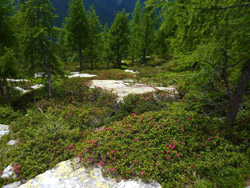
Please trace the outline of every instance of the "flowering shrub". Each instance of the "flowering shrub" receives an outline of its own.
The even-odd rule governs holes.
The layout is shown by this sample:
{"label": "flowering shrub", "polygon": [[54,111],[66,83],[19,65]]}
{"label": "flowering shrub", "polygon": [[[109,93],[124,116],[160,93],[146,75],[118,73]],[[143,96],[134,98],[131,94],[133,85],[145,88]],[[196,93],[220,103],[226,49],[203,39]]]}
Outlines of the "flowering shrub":
{"label": "flowering shrub", "polygon": [[78,152],[75,148],[75,143],[80,141],[88,133],[84,132],[80,132],[77,130],[70,130],[72,131],[66,130],[68,131],[60,131],[55,134],[45,134],[34,139],[28,141],[24,144],[19,145],[8,153],[7,154],[14,162],[14,169],[18,176],[18,179],[26,179],[32,178],[41,173],[53,167],[58,163],[64,160],[67,160],[73,157],[74,152]]}
{"label": "flowering shrub", "polygon": [[115,120],[120,120],[128,115],[133,113],[140,114],[151,111],[159,111],[165,108],[166,108],[170,101],[171,102],[175,100],[175,97],[170,97],[167,93],[160,91],[156,92],[154,92],[142,94],[129,94],[129,95],[125,97],[123,102],[119,103],[117,112],[113,118]]}
{"label": "flowering shrub", "polygon": [[[117,179],[125,179],[138,177],[146,181],[153,180],[162,183],[163,187],[183,187],[195,181],[197,177],[208,180],[220,185],[220,181],[224,183],[223,178],[230,179],[235,173],[243,175],[249,167],[249,160],[245,155],[240,153],[240,148],[235,146],[225,139],[224,131],[219,129],[221,122],[216,120],[210,120],[206,117],[201,116],[191,112],[187,112],[180,109],[172,109],[168,112],[152,112],[139,115],[133,113],[119,122],[116,122],[110,126],[96,131],[87,137],[83,143],[78,143],[76,148],[80,151],[81,161],[84,166],[101,164],[103,175],[107,175]],[[231,186],[244,185],[241,177],[235,181],[231,182]],[[226,167],[233,169],[234,173],[228,173],[232,171]]]}

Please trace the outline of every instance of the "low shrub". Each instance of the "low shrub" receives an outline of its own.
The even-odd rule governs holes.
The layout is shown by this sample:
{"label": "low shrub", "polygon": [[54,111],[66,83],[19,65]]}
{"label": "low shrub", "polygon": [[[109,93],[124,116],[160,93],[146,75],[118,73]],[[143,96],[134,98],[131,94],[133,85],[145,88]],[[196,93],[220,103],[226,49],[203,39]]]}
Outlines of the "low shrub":
{"label": "low shrub", "polygon": [[[207,181],[213,182],[214,185],[221,185],[221,187],[230,187],[226,181],[234,174],[234,179],[231,179],[231,185],[244,185],[244,178],[249,174],[249,160],[244,153],[240,153],[240,147],[235,146],[225,138],[224,131],[220,129],[223,124],[218,120],[199,115],[193,112],[188,112],[178,108],[171,109],[167,112],[151,112],[140,115],[133,114],[114,124],[105,128],[97,130],[86,138],[84,142],[78,143],[76,148],[80,151],[77,156],[81,156],[81,163],[86,166],[100,164],[102,167],[102,172],[104,176],[110,176],[118,180],[133,178],[140,178],[146,181],[154,180],[161,183],[163,187],[184,187],[187,185],[191,185],[196,181],[198,177]],[[248,171],[243,170],[245,167]],[[230,167],[233,169],[226,169]]]}
{"label": "low shrub", "polygon": [[13,108],[6,106],[0,106],[0,124],[4,124],[8,125],[13,121],[17,119],[18,117],[22,115],[20,112],[17,112],[13,110]]}
{"label": "low shrub", "polygon": [[129,115],[133,113],[140,114],[151,111],[159,111],[163,109],[163,108],[167,108],[168,103],[172,102],[177,99],[176,98],[164,92],[160,91],[159,92],[155,92],[142,94],[130,94],[124,98],[124,100],[118,104],[118,109],[116,113],[112,119],[115,120],[120,120]]}
{"label": "low shrub", "polygon": [[85,132],[79,132],[78,130],[64,131],[60,130],[55,134],[45,134],[42,136],[37,137],[24,143],[18,144],[18,146],[14,148],[6,154],[10,159],[12,159],[11,163],[16,163],[18,167],[15,172],[18,176],[18,181],[19,179],[23,180],[32,178],[45,171],[48,169],[52,168],[58,163],[62,161],[67,160],[73,157],[73,153],[77,151],[74,144],[85,137],[87,133]]}

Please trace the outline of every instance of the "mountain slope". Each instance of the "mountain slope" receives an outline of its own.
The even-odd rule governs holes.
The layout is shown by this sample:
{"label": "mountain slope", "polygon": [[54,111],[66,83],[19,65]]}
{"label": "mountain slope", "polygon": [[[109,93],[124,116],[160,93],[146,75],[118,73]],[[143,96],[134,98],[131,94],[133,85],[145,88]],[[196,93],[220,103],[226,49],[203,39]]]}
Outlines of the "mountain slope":
{"label": "mountain slope", "polygon": [[[84,5],[87,10],[89,6],[93,4],[95,8],[100,20],[102,24],[108,23],[110,25],[113,21],[117,12],[123,10],[121,9],[125,8],[126,12],[130,13],[133,12],[134,7],[137,0],[83,0]],[[51,0],[52,3],[56,10],[55,11],[58,16],[59,16],[56,20],[56,26],[60,26],[64,19],[67,15],[69,0]],[[143,3],[147,0],[141,0],[141,3]]]}

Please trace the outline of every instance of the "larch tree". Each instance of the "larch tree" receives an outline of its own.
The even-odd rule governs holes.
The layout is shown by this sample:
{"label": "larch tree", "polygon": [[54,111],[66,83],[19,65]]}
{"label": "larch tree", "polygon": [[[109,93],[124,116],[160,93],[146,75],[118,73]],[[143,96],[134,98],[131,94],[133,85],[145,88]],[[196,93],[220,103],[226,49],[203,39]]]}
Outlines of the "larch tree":
{"label": "larch tree", "polygon": [[114,54],[111,49],[111,44],[110,46],[111,38],[110,31],[107,23],[106,23],[103,28],[103,31],[101,33],[101,43],[100,41],[101,47],[101,60],[105,62],[103,63],[112,64],[110,63],[112,60],[112,56],[113,58]]}
{"label": "larch tree", "polygon": [[122,12],[118,12],[112,25],[111,26],[110,30],[111,38],[111,43],[110,41],[111,48],[114,52],[116,57],[116,62],[117,68],[121,68],[121,62],[122,58],[126,53],[128,46],[129,41],[128,38],[129,31],[128,20],[128,14],[126,14],[124,8]]}
{"label": "larch tree", "polygon": [[[204,95],[203,99],[209,101],[212,106],[216,109],[222,109],[226,108],[223,113],[227,113],[226,118],[226,122],[230,123],[235,121],[241,105],[241,101],[246,90],[249,86],[250,72],[249,42],[250,38],[249,32],[250,6],[245,0],[231,0],[226,2],[202,1],[198,2],[194,0],[188,1],[178,0],[173,2],[162,2],[160,6],[162,9],[162,15],[166,21],[163,26],[169,33],[169,40],[173,57],[181,61],[178,70],[191,70],[196,69],[196,73],[193,77],[200,90],[199,97],[201,98],[200,94]],[[220,105],[224,105],[218,107],[218,102],[210,102],[213,101],[221,101]]]}
{"label": "larch tree", "polygon": [[86,44],[88,40],[89,32],[89,28],[88,21],[85,9],[82,0],[70,0],[68,14],[68,16],[69,17],[65,18],[65,23],[66,35],[68,46],[69,46],[73,49],[72,50],[77,52],[77,50],[79,55],[80,71],[83,70],[83,51],[86,46]]}
{"label": "larch tree", "polygon": [[91,69],[95,68],[94,67],[94,65],[100,56],[100,47],[101,33],[101,29],[102,27],[100,22],[93,5],[89,7],[88,14],[87,13],[88,18],[89,28],[89,32],[88,43],[86,51],[87,51],[87,56],[90,61],[91,65]]}
{"label": "larch tree", "polygon": [[130,26],[129,43],[129,55],[131,56],[132,60],[133,63],[135,59],[140,59],[142,55],[142,39],[143,41],[142,34],[142,10],[140,0],[137,0],[134,11],[132,15],[132,18],[130,22]]}
{"label": "larch tree", "polygon": [[153,4],[152,5],[150,1],[146,1],[146,4],[143,9],[142,24],[142,34],[141,32],[142,38],[142,60],[143,64],[146,64],[146,56],[148,56],[152,50],[152,46],[154,39],[154,34],[157,24],[157,18],[155,12],[155,8]]}
{"label": "larch tree", "polygon": [[20,20],[22,27],[22,31],[18,36],[21,43],[20,47],[29,72],[33,75],[36,72],[45,72],[46,74],[48,86],[48,93],[49,97],[52,97],[52,89],[51,76],[53,75],[62,74],[61,68],[58,59],[54,53],[55,49],[55,45],[52,40],[55,38],[56,34],[54,27],[54,18],[57,16],[53,13],[54,9],[49,0],[28,0],[26,1],[21,1],[19,10],[21,15]]}
{"label": "larch tree", "polygon": [[6,88],[8,99],[10,99],[10,90],[6,79],[9,77],[13,77],[16,75],[17,71],[15,67],[15,63],[16,61],[15,57],[15,53],[13,49],[13,45],[15,41],[15,38],[13,29],[12,25],[13,23],[11,18],[12,10],[13,10],[12,1],[6,0],[1,0],[0,5],[0,92],[1,96],[5,96],[5,92],[4,87],[5,85]]}

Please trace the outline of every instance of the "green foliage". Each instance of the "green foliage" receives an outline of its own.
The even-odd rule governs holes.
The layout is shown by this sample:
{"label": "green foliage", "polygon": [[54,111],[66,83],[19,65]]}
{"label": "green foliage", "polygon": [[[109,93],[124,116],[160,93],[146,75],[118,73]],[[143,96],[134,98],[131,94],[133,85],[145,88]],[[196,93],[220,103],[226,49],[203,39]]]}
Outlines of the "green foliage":
{"label": "green foliage", "polygon": [[118,109],[116,113],[112,119],[119,120],[120,120],[127,116],[131,114],[142,114],[146,112],[155,111],[160,111],[164,109],[167,109],[167,103],[175,100],[175,97],[167,96],[169,95],[163,92],[157,92],[155,93],[146,93],[141,95],[135,94],[130,94],[124,98],[123,102],[118,103]]}
{"label": "green foliage", "polygon": [[65,20],[66,38],[67,44],[71,49],[71,50],[75,52],[79,52],[80,68],[81,71],[82,69],[82,49],[86,47],[86,43],[88,39],[89,35],[88,19],[87,18],[86,12],[82,1],[80,0],[71,0],[69,4],[69,7],[68,16]]}
{"label": "green foliage", "polygon": [[[0,40],[0,47],[1,51],[4,47],[10,47],[13,43],[14,35],[12,25],[12,21],[10,17],[12,13],[13,9],[12,5],[13,5],[11,0],[2,0],[0,3]],[[0,54],[1,55],[2,55],[2,51]]]}
{"label": "green foliage", "polygon": [[[249,161],[244,153],[239,153],[241,147],[235,147],[232,143],[225,139],[224,133],[221,129],[222,123],[215,119],[213,120],[204,116],[201,116],[193,112],[188,112],[181,109],[181,107],[174,107],[164,112],[151,112],[140,115],[133,114],[125,118],[120,122],[116,122],[108,127],[99,130],[89,135],[83,143],[79,143],[76,148],[80,150],[82,164],[86,166],[99,164],[103,167],[102,170],[104,176],[111,176],[120,180],[125,179],[138,177],[146,181],[154,180],[162,183],[163,187],[182,187],[185,185],[190,184],[192,180],[196,180],[198,175],[201,179],[205,179],[223,187],[228,187],[228,178],[235,177],[229,181],[233,185],[245,185],[244,179],[239,173],[246,177],[250,174],[244,168],[249,168]],[[231,168],[224,168],[229,165]]]}
{"label": "green foliage", "polygon": [[129,54],[132,58],[132,61],[137,59],[140,58],[141,58],[142,52],[142,44],[143,40],[142,35],[142,12],[140,0],[137,0],[134,11],[132,15],[132,18],[130,22],[130,31],[129,40],[130,38],[129,45]]}
{"label": "green foliage", "polygon": [[0,106],[0,124],[4,124],[8,125],[12,122],[16,120],[18,117],[22,115],[20,112],[15,112],[11,107],[5,106]]}
{"label": "green foliage", "polygon": [[100,36],[101,29],[102,27],[98,17],[96,14],[95,10],[93,5],[89,8],[87,16],[88,19],[89,29],[88,46],[86,50],[87,61],[91,63],[91,69],[95,68],[94,67],[94,65],[99,59],[101,52],[100,53],[101,46],[100,41],[101,43],[101,34]]}
{"label": "green foliage", "polygon": [[110,29],[111,39],[110,46],[111,44],[111,51],[112,49],[115,54],[115,56],[116,64],[117,68],[121,68],[121,61],[124,56],[126,51],[128,47],[128,34],[129,30],[128,21],[128,14],[125,13],[125,10],[121,11],[123,12],[118,12],[114,21]]}
{"label": "green foliage", "polygon": [[48,169],[52,168],[58,163],[64,160],[70,159],[73,156],[70,151],[75,150],[75,146],[73,144],[81,139],[86,134],[81,132],[71,130],[73,131],[60,131],[55,134],[45,134],[41,136],[35,138],[19,145],[10,152],[6,154],[12,158],[13,162],[17,163],[19,167],[17,172],[19,179],[29,179],[34,177]]}

